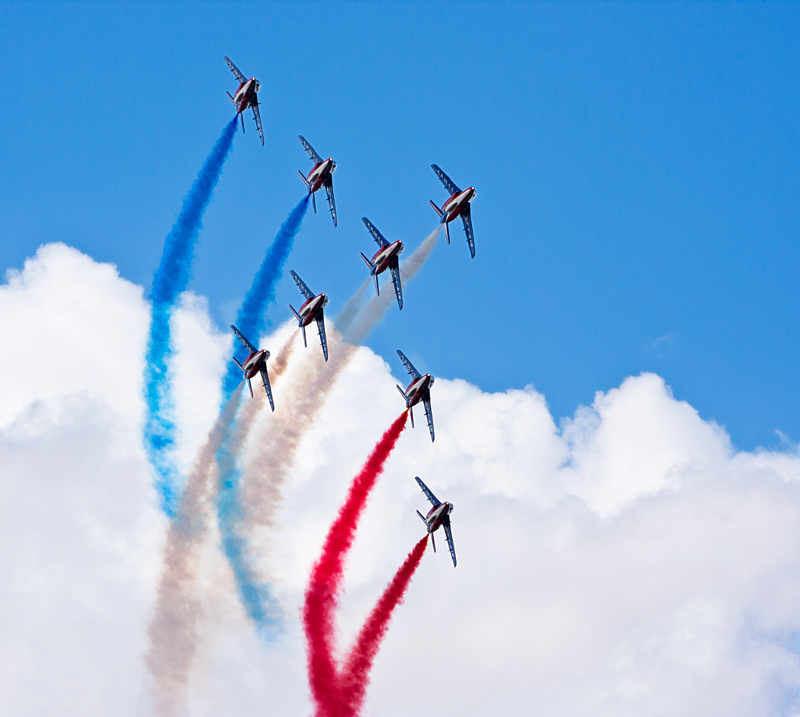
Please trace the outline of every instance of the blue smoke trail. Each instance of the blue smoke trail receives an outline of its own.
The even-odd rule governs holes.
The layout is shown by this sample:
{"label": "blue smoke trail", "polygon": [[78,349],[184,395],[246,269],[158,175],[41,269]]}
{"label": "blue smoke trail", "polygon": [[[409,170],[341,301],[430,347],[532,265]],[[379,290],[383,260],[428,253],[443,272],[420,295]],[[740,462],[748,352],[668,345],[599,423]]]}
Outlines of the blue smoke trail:
{"label": "blue smoke trail", "polygon": [[166,239],[160,265],[154,277],[151,295],[152,313],[145,367],[145,395],[147,410],[145,430],[145,443],[149,458],[157,473],[156,486],[164,512],[171,517],[175,515],[179,489],[179,478],[172,456],[175,428],[170,397],[170,384],[168,374],[168,364],[171,357],[170,336],[170,319],[176,299],[186,289],[190,276],[190,266],[195,242],[199,232],[202,217],[221,173],[222,167],[230,151],[237,126],[238,114],[226,125],[199,173],[183,204],[180,214]]}
{"label": "blue smoke trail", "polygon": [[[259,581],[247,558],[250,551],[246,539],[237,532],[236,527],[244,518],[245,510],[239,494],[239,484],[242,473],[236,459],[242,446],[234,445],[235,438],[228,432],[225,440],[217,453],[220,478],[217,508],[223,550],[233,571],[240,598],[248,616],[266,636],[281,625],[281,613],[268,584]],[[293,209],[281,227],[269,248],[238,313],[236,325],[251,341],[257,341],[264,328],[264,312],[267,305],[274,300],[276,286],[308,207],[310,195],[306,195]],[[223,396],[229,397],[242,380],[241,371],[232,362],[224,379]]]}
{"label": "blue smoke trail", "polygon": [[[295,236],[299,231],[308,207],[310,195],[307,194],[295,207],[281,226],[266,254],[241,307],[237,315],[236,326],[251,341],[257,341],[264,328],[264,313],[266,306],[274,300],[276,285],[282,274],[282,270],[291,250]],[[242,373],[234,363],[230,361],[223,385],[224,398],[230,396],[242,379]]]}

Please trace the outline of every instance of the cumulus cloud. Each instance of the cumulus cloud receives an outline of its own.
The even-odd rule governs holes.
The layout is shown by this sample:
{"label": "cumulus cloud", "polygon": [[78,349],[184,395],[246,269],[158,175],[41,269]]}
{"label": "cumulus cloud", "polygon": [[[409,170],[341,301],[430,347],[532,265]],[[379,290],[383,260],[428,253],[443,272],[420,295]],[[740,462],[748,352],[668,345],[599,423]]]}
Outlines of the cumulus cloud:
{"label": "cumulus cloud", "polygon": [[[344,650],[386,583],[421,534],[425,499],[412,478],[419,474],[439,497],[454,502],[453,528],[460,565],[453,569],[441,539],[439,553],[428,551],[376,661],[364,714],[409,715],[434,704],[440,715],[800,715],[800,458],[794,445],[780,451],[736,452],[722,427],[701,418],[689,403],[676,399],[659,376],[645,374],[629,378],[565,420],[556,420],[534,387],[489,395],[463,381],[437,380],[432,393],[438,440],[432,445],[424,425],[404,432],[368,507],[348,565],[338,640]],[[44,247],[0,288],[0,329],[24,349],[2,352],[0,446],[4,500],[0,504],[2,657],[0,713],[20,715],[148,714],[143,658],[166,530],[141,444],[141,380],[148,311],[141,289],[120,278],[116,271],[60,244]],[[255,633],[240,608],[212,519],[203,554],[197,597],[204,617],[186,707],[188,715],[290,713],[310,711],[298,612],[307,575],[350,480],[384,429],[402,409],[389,365],[365,347],[356,351],[299,448],[273,522],[254,536],[288,620],[280,637],[268,644]],[[186,296],[179,313],[176,361],[186,386],[176,388],[182,462],[188,467],[218,409],[226,343],[208,319],[203,299]],[[303,360],[292,360],[285,381],[302,380]],[[268,430],[272,415],[262,413],[259,430]]]}

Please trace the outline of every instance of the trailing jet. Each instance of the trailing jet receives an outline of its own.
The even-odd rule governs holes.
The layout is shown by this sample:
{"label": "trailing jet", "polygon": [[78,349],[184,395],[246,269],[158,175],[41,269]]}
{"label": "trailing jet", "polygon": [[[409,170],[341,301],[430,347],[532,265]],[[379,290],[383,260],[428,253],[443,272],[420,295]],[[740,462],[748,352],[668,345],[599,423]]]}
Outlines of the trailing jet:
{"label": "trailing jet", "polygon": [[444,186],[451,195],[440,208],[431,200],[430,203],[439,216],[441,221],[445,226],[447,242],[449,245],[450,241],[448,224],[460,215],[462,220],[472,258],[475,258],[475,250],[474,237],[471,219],[470,203],[476,196],[475,187],[469,187],[462,191],[452,181],[436,164],[431,164],[432,168]]}
{"label": "trailing jet", "polygon": [[362,220],[380,248],[370,261],[362,252],[362,258],[369,268],[375,282],[376,293],[379,297],[379,284],[378,275],[386,270],[390,269],[398,306],[402,311],[403,305],[402,288],[399,267],[399,255],[404,249],[403,243],[399,240],[390,244],[379,231],[365,216]]}
{"label": "trailing jet", "polygon": [[324,307],[328,304],[328,299],[324,293],[315,296],[307,286],[294,271],[289,271],[306,300],[297,312],[291,305],[289,307],[297,320],[302,332],[305,347],[307,347],[306,332],[304,328],[316,319],[325,362],[328,360],[328,354],[324,318]]}
{"label": "trailing jet", "polygon": [[230,69],[240,84],[234,96],[231,96],[229,92],[225,92],[231,100],[241,118],[242,129],[245,133],[245,125],[242,113],[249,107],[252,108],[258,132],[261,138],[262,146],[264,145],[264,137],[259,108],[259,104],[257,95],[261,86],[260,82],[254,77],[247,79],[227,56],[224,58]]}
{"label": "trailing jet", "polygon": [[250,389],[251,397],[253,396],[253,391],[250,379],[260,372],[265,390],[272,410],[274,411],[274,403],[269,380],[266,362],[270,355],[270,352],[266,350],[259,350],[249,342],[249,340],[238,330],[236,326],[232,325],[230,327],[242,344],[250,353],[244,363],[240,363],[234,356],[233,360],[242,371]]}
{"label": "trailing jet", "polygon": [[433,506],[425,517],[418,510],[417,513],[426,525],[428,532],[431,536],[434,552],[436,551],[434,533],[439,527],[443,527],[454,567],[458,564],[457,563],[451,527],[450,516],[454,509],[453,504],[439,501],[419,477],[415,477],[415,479],[426,496]]}
{"label": "trailing jet", "polygon": [[421,375],[402,352],[397,349],[397,353],[413,380],[404,391],[398,384],[397,388],[403,397],[410,414],[412,428],[414,427],[413,406],[421,402],[423,403],[432,442],[435,440],[430,394],[430,388],[434,383],[435,379],[429,374]]}
{"label": "trailing jet", "polygon": [[316,214],[316,207],[315,194],[321,187],[325,187],[330,210],[335,228],[338,225],[332,180],[332,174],[337,168],[336,162],[331,158],[323,160],[303,136],[299,136],[299,140],[311,159],[315,164],[307,177],[298,169],[299,174],[305,183],[312,198],[313,208]]}

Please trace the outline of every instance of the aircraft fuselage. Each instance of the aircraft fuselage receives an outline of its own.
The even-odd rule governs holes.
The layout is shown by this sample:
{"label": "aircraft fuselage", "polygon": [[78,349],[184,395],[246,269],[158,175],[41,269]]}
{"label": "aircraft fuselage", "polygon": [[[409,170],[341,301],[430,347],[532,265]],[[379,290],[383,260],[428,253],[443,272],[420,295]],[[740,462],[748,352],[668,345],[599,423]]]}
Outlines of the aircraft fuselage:
{"label": "aircraft fuselage", "polygon": [[405,392],[407,399],[407,407],[410,408],[420,403],[427,394],[435,381],[429,373],[414,380],[407,388]]}
{"label": "aircraft fuselage", "polygon": [[475,187],[470,187],[454,194],[442,205],[443,221],[448,222],[452,221],[464,213],[471,201],[476,197]]}
{"label": "aircraft fuselage", "polygon": [[315,320],[324,307],[328,303],[328,299],[324,293],[307,300],[301,307],[298,312],[300,320],[300,326],[308,326],[311,322]]}
{"label": "aircraft fuselage", "polygon": [[260,84],[255,77],[251,77],[250,79],[240,85],[234,96],[234,102],[238,113],[241,113],[249,107],[258,104],[257,93],[260,88]]}
{"label": "aircraft fuselage", "polygon": [[447,502],[445,502],[437,506],[432,507],[425,517],[428,533],[433,533],[441,526],[453,510],[454,506]]}
{"label": "aircraft fuselage", "polygon": [[336,170],[336,164],[332,158],[329,158],[316,164],[308,174],[307,179],[309,186],[309,193],[315,192],[322,187],[330,176]]}
{"label": "aircraft fuselage", "polygon": [[263,364],[270,355],[267,350],[262,350],[251,353],[242,365],[246,379],[252,379],[261,369]]}
{"label": "aircraft fuselage", "polygon": [[372,258],[372,263],[374,266],[373,274],[380,274],[390,267],[397,256],[403,251],[404,247],[403,242],[399,240],[395,242],[379,249]]}

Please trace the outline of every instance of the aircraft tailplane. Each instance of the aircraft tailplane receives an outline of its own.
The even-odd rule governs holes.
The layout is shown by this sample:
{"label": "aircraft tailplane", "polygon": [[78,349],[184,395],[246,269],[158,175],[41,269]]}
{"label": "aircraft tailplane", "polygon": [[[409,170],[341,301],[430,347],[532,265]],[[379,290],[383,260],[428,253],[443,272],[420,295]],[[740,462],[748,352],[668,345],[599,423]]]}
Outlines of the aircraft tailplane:
{"label": "aircraft tailplane", "polygon": [[406,406],[408,407],[408,400],[407,396],[400,386],[398,384],[396,387],[402,396],[405,402],[406,402]]}
{"label": "aircraft tailplane", "polygon": [[229,92],[226,91],[226,93],[232,103],[235,107],[237,106],[235,101],[233,97],[231,96]]}
{"label": "aircraft tailplane", "polygon": [[444,215],[442,210],[431,200],[429,200],[429,202],[432,207],[436,212],[440,219],[442,219]]}
{"label": "aircraft tailplane", "polygon": [[304,182],[306,186],[306,187],[310,187],[310,184],[303,173],[301,172],[303,171],[298,170],[298,174],[299,174],[301,178]]}
{"label": "aircraft tailplane", "polygon": [[244,369],[241,363],[237,360],[235,356],[233,357],[232,357],[234,362],[235,362],[240,369],[244,372]]}
{"label": "aircraft tailplane", "polygon": [[290,303],[289,307],[295,317],[298,321],[300,323],[301,323],[301,319],[297,312]]}
{"label": "aircraft tailplane", "polygon": [[417,513],[421,519],[426,525],[427,527],[427,522],[424,517],[418,509],[417,511]]}

